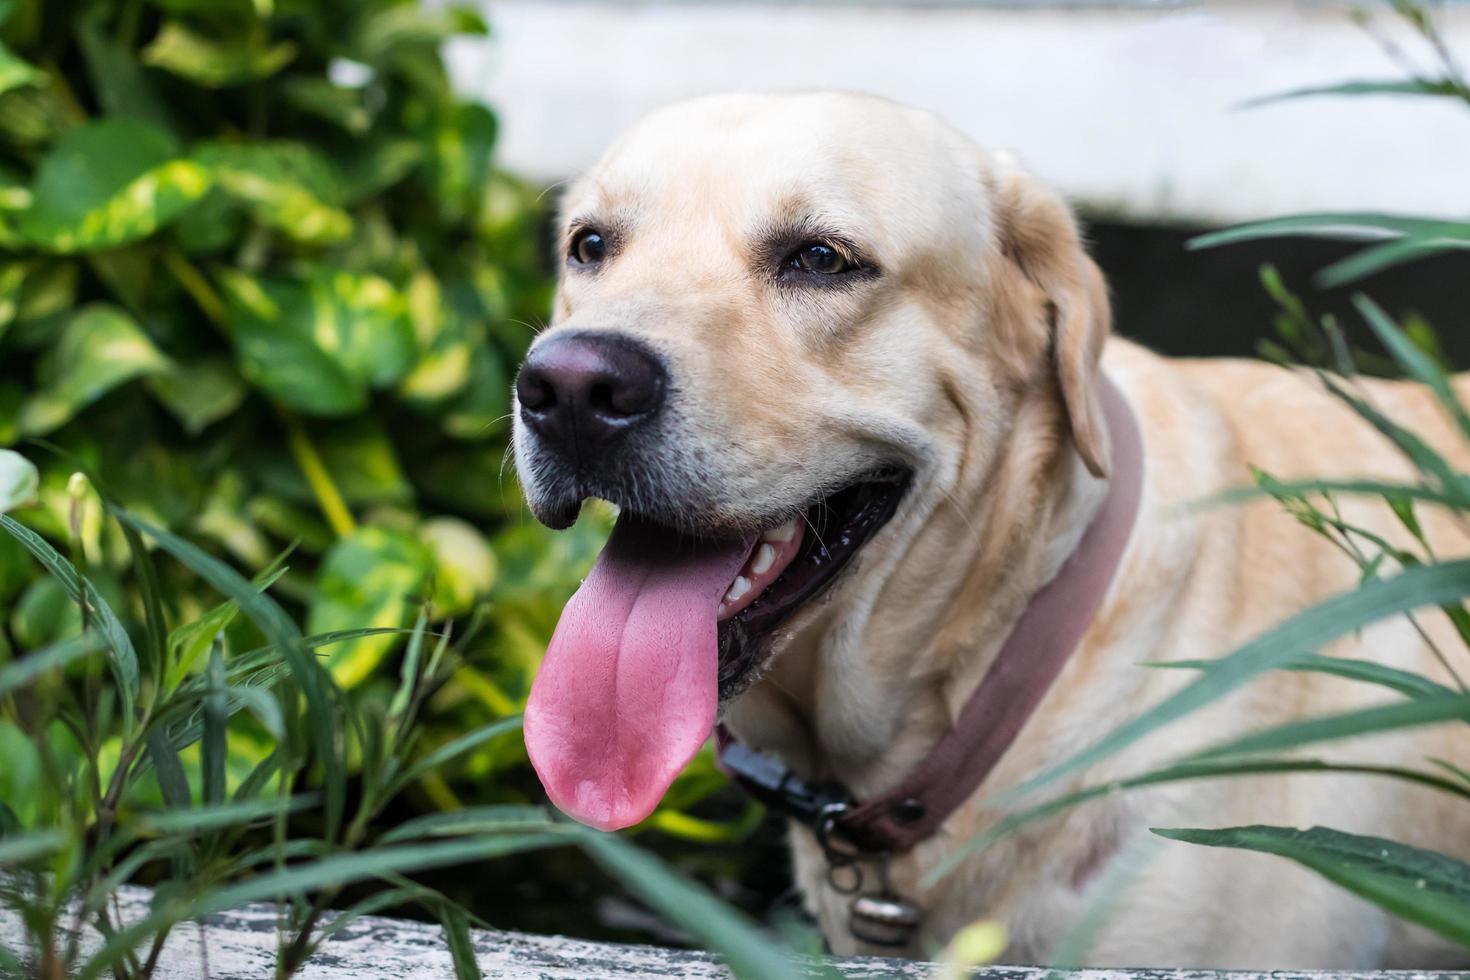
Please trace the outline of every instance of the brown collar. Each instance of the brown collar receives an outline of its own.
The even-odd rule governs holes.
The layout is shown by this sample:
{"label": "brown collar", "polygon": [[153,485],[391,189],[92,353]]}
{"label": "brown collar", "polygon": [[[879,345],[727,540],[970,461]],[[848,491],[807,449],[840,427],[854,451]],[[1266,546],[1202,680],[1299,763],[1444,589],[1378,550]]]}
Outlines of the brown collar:
{"label": "brown collar", "polygon": [[1019,620],[959,716],[956,724],[896,788],[861,803],[838,784],[808,784],[776,761],[740,746],[722,729],[718,732],[721,764],[747,791],[774,809],[811,826],[833,863],[853,853],[880,856],[905,852],[930,835],[980,786],[1015,740],[1075,651],[1115,576],[1136,519],[1143,483],[1143,445],[1136,419],[1118,389],[1104,376],[1099,387],[1111,440],[1112,474],[1104,501],[1075,548],[1052,579],[1032,596]]}

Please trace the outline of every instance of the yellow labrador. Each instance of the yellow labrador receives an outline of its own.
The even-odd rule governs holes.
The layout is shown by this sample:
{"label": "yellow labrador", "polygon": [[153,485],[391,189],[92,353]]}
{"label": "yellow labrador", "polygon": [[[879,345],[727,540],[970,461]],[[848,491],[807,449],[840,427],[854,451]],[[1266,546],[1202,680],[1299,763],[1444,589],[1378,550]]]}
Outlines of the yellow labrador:
{"label": "yellow labrador", "polygon": [[[1159,700],[1186,678],[1139,662],[1214,657],[1317,600],[1355,585],[1355,566],[1268,503],[1191,513],[1183,506],[1248,481],[1248,463],[1288,476],[1412,475],[1388,444],[1305,376],[1256,362],[1168,360],[1110,335],[1108,293],[1063,202],[1014,166],[921,112],[856,94],[707,97],[658,111],[635,127],[564,198],[564,269],[553,325],[539,337],[518,380],[515,455],[531,510],[552,528],[569,525],[588,496],[618,503],[623,517],[596,570],[565,612],[527,710],[526,743],[553,801],[583,822],[614,829],[644,818],[719,717],[735,737],[813,780],[840,780],[859,800],[889,791],[948,733],[1030,599],[1072,554],[1109,487],[1112,442],[1100,398],[1110,378],[1143,432],[1142,503],[1112,585],[1063,671],[986,780],[933,834],[887,863],[891,887],[921,914],[904,954],[930,954],[960,927],[983,916],[1006,924],[1009,960],[1044,962],[1133,842],[1151,826],[1326,825],[1463,854],[1470,848],[1470,807],[1397,782],[1322,775],[1200,782],[1107,797],[1012,835],[928,888],[923,875],[1000,816],[981,802],[1072,753]],[[1308,968],[1430,963],[1448,949],[1282,859],[1163,841],[1120,900],[1091,954],[1097,964]],[[1302,674],[1274,676],[1077,777],[1063,789],[1111,781],[1243,731],[1374,700],[1362,685]],[[794,864],[807,901],[836,952],[886,952],[859,941],[812,832],[793,826]],[[1329,650],[1439,675],[1429,649],[1402,618],[1370,628]],[[1410,765],[1432,755],[1470,764],[1460,731],[1439,728],[1353,746],[1354,761]],[[1448,448],[1455,439],[1428,396],[1414,386],[1377,383],[1370,395],[1389,414]],[[1394,540],[1402,534],[1382,505],[1353,500],[1344,515]],[[1425,526],[1444,554],[1466,550],[1463,529],[1428,513]],[[1447,650],[1458,646],[1437,614],[1421,623]]]}

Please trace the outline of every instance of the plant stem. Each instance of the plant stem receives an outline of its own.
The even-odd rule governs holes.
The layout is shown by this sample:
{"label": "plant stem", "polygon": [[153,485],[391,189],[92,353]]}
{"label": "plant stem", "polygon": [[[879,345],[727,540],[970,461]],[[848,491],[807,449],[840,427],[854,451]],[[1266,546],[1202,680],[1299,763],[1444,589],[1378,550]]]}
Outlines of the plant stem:
{"label": "plant stem", "polygon": [[335,533],[340,537],[352,534],[358,528],[351,512],[317,450],[299,420],[292,414],[283,409],[279,412],[287,429],[288,445],[300,469],[310,485],[324,516]]}
{"label": "plant stem", "polygon": [[214,326],[222,330],[228,328],[228,318],[226,305],[203,274],[175,247],[165,247],[161,252],[163,262],[179,283]]}

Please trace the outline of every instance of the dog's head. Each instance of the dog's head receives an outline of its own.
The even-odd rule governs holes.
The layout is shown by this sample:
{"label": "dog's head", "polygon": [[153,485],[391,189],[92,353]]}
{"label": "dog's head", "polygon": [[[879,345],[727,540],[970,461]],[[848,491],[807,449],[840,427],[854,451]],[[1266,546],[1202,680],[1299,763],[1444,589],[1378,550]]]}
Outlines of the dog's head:
{"label": "dog's head", "polygon": [[523,487],[535,516],[556,529],[571,524],[586,497],[601,497],[622,508],[618,526],[594,573],[566,609],[528,706],[525,737],[553,801],[590,824],[619,827],[643,818],[712,727],[718,700],[736,697],[816,614],[815,598],[872,597],[935,503],[985,481],[1024,403],[1052,405],[1056,434],[1099,476],[1107,467],[1096,367],[1109,322],[1104,287],[1062,202],[928,115],[874,98],[836,94],[709,97],[663,109],[636,125],[565,197],[560,234],[564,265],[553,324],[535,342],[516,382],[515,453]]}

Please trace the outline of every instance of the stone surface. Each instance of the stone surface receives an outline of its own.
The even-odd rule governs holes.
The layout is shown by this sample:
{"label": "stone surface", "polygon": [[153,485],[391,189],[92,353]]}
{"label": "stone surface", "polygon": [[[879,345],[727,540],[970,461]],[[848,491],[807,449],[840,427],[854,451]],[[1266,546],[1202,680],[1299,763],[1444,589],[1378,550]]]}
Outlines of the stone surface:
{"label": "stone surface", "polygon": [[[473,934],[480,967],[486,977],[513,980],[630,980],[634,978],[687,978],[691,980],[726,980],[731,976],[716,957],[704,953],[658,947],[611,944],[479,929]],[[297,976],[307,980],[454,980],[452,962],[439,927],[427,923],[363,916],[325,943]],[[159,964],[157,980],[270,980],[274,975],[276,944],[274,907],[258,905],[209,917],[204,930],[184,924],[174,930]],[[1084,970],[1065,973],[1065,980],[1412,980],[1470,980],[1470,973],[1320,973],[1281,971],[1268,974],[1237,972],[1150,970]],[[928,980],[942,975],[935,964],[865,958],[845,958],[807,964],[796,976],[838,976],[852,980]],[[1051,970],[1027,967],[992,967],[972,973],[981,980],[1049,980]],[[149,892],[129,887],[119,894],[124,919],[136,918],[146,910]],[[0,938],[14,949],[20,932],[17,917],[0,909]]]}

